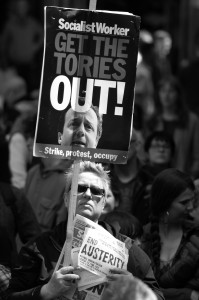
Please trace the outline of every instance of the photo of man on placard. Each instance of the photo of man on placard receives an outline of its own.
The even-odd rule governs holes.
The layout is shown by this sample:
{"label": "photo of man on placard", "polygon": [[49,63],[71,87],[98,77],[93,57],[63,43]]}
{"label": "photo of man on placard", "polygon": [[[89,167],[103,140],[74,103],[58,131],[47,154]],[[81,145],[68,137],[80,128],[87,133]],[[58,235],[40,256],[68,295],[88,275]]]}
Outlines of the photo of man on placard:
{"label": "photo of man on placard", "polygon": [[78,112],[74,111],[70,106],[68,110],[61,113],[58,124],[58,144],[65,146],[75,146],[83,148],[96,148],[98,144],[100,138],[102,134],[102,116],[99,112],[98,107],[91,105],[90,109],[85,112]]}

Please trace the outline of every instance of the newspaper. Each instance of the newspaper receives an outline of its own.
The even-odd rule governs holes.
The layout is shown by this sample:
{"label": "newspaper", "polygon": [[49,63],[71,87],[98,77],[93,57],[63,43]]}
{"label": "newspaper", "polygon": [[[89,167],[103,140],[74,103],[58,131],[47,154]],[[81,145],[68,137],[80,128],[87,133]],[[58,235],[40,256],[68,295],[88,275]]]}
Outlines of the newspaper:
{"label": "newspaper", "polygon": [[[126,268],[128,259],[128,252],[124,243],[120,241],[115,238],[106,230],[101,226],[80,215],[76,215],[74,222],[74,231],[72,247],[72,259],[74,267],[81,267],[81,269],[75,272],[81,277],[80,281],[78,282],[78,286],[79,290],[101,283],[106,281],[106,276],[109,272],[111,268],[116,267]],[[95,258],[97,251],[102,253],[103,252],[105,256],[103,259],[104,261],[101,261],[102,255]],[[110,263],[105,261],[106,259],[107,253],[110,253],[110,258],[109,256]],[[98,244],[98,248],[94,247],[92,248],[92,243]],[[92,249],[95,253],[93,257],[88,255],[92,254]],[[116,264],[120,261],[123,263]],[[86,248],[88,248],[88,252],[87,254]],[[114,262],[113,256],[116,260]],[[91,253],[89,251],[90,248]]]}
{"label": "newspaper", "polygon": [[[74,227],[71,258],[73,267],[81,267],[73,272],[79,275],[81,279],[77,282],[77,287],[73,289],[67,297],[63,297],[60,299],[68,299],[72,300],[76,299],[95,300],[100,299],[104,289],[104,284],[107,280],[106,277],[112,268],[119,268],[126,269],[128,260],[128,250],[124,242],[122,242],[112,236],[109,232],[99,225],[84,217],[77,214],[74,220]],[[63,266],[64,256],[65,251],[67,251],[64,244],[63,248],[55,269],[56,270]]]}
{"label": "newspaper", "polygon": [[125,251],[125,244],[119,241],[112,236],[111,237],[99,231],[96,235],[96,229],[86,229],[84,239],[78,255],[78,266],[79,266],[89,271],[94,274],[101,276],[107,275],[110,273],[110,269],[114,267],[123,269],[124,267],[126,270],[127,266],[128,257]]}

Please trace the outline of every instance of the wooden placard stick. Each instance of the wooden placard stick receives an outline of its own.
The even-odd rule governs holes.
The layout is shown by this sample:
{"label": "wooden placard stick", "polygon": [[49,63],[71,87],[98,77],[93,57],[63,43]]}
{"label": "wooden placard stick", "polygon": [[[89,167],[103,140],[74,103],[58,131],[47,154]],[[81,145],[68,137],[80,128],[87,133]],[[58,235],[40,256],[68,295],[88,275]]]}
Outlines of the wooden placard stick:
{"label": "wooden placard stick", "polygon": [[72,179],[72,183],[71,187],[69,203],[68,208],[68,218],[66,232],[66,237],[65,248],[66,250],[64,254],[64,265],[67,266],[71,264],[71,258],[72,242],[73,236],[74,224],[73,223],[76,211],[77,195],[77,190],[79,171],[80,165],[80,161],[74,161],[74,166]]}
{"label": "wooden placard stick", "polygon": [[90,0],[89,5],[89,10],[96,10],[97,0]]}
{"label": "wooden placard stick", "polygon": [[[78,178],[79,174],[80,162],[78,159],[78,161],[74,161],[74,166],[72,179],[72,183],[68,208],[68,218],[66,232],[66,237],[65,248],[66,250],[64,254],[64,265],[67,266],[71,264],[71,259],[72,243],[74,227],[74,219],[76,211],[77,195]],[[90,0],[89,5],[89,10],[96,10],[96,8],[97,0]],[[76,98],[78,98],[78,96],[76,93]]]}

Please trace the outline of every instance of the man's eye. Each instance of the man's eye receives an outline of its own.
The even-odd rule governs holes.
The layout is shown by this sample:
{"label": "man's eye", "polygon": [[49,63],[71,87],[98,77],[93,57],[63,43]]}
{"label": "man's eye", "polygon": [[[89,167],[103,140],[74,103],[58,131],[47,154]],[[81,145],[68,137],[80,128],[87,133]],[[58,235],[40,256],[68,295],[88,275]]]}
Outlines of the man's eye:
{"label": "man's eye", "polygon": [[85,128],[88,130],[93,130],[93,126],[91,124],[87,123],[86,125],[85,123]]}
{"label": "man's eye", "polygon": [[69,127],[77,127],[78,126],[78,122],[77,122],[74,120],[69,123]]}

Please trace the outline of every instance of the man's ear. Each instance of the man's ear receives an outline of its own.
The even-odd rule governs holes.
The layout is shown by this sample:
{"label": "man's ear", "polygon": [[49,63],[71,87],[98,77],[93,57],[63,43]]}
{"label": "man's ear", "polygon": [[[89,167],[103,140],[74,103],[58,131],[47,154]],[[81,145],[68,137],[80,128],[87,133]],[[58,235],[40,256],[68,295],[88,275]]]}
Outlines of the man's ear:
{"label": "man's ear", "polygon": [[58,132],[58,144],[61,144],[62,140],[62,133],[60,132]]}
{"label": "man's ear", "polygon": [[106,200],[104,196],[103,206],[103,210],[106,205]]}
{"label": "man's ear", "polygon": [[99,140],[97,137],[95,143],[95,148],[97,148],[97,147]]}

